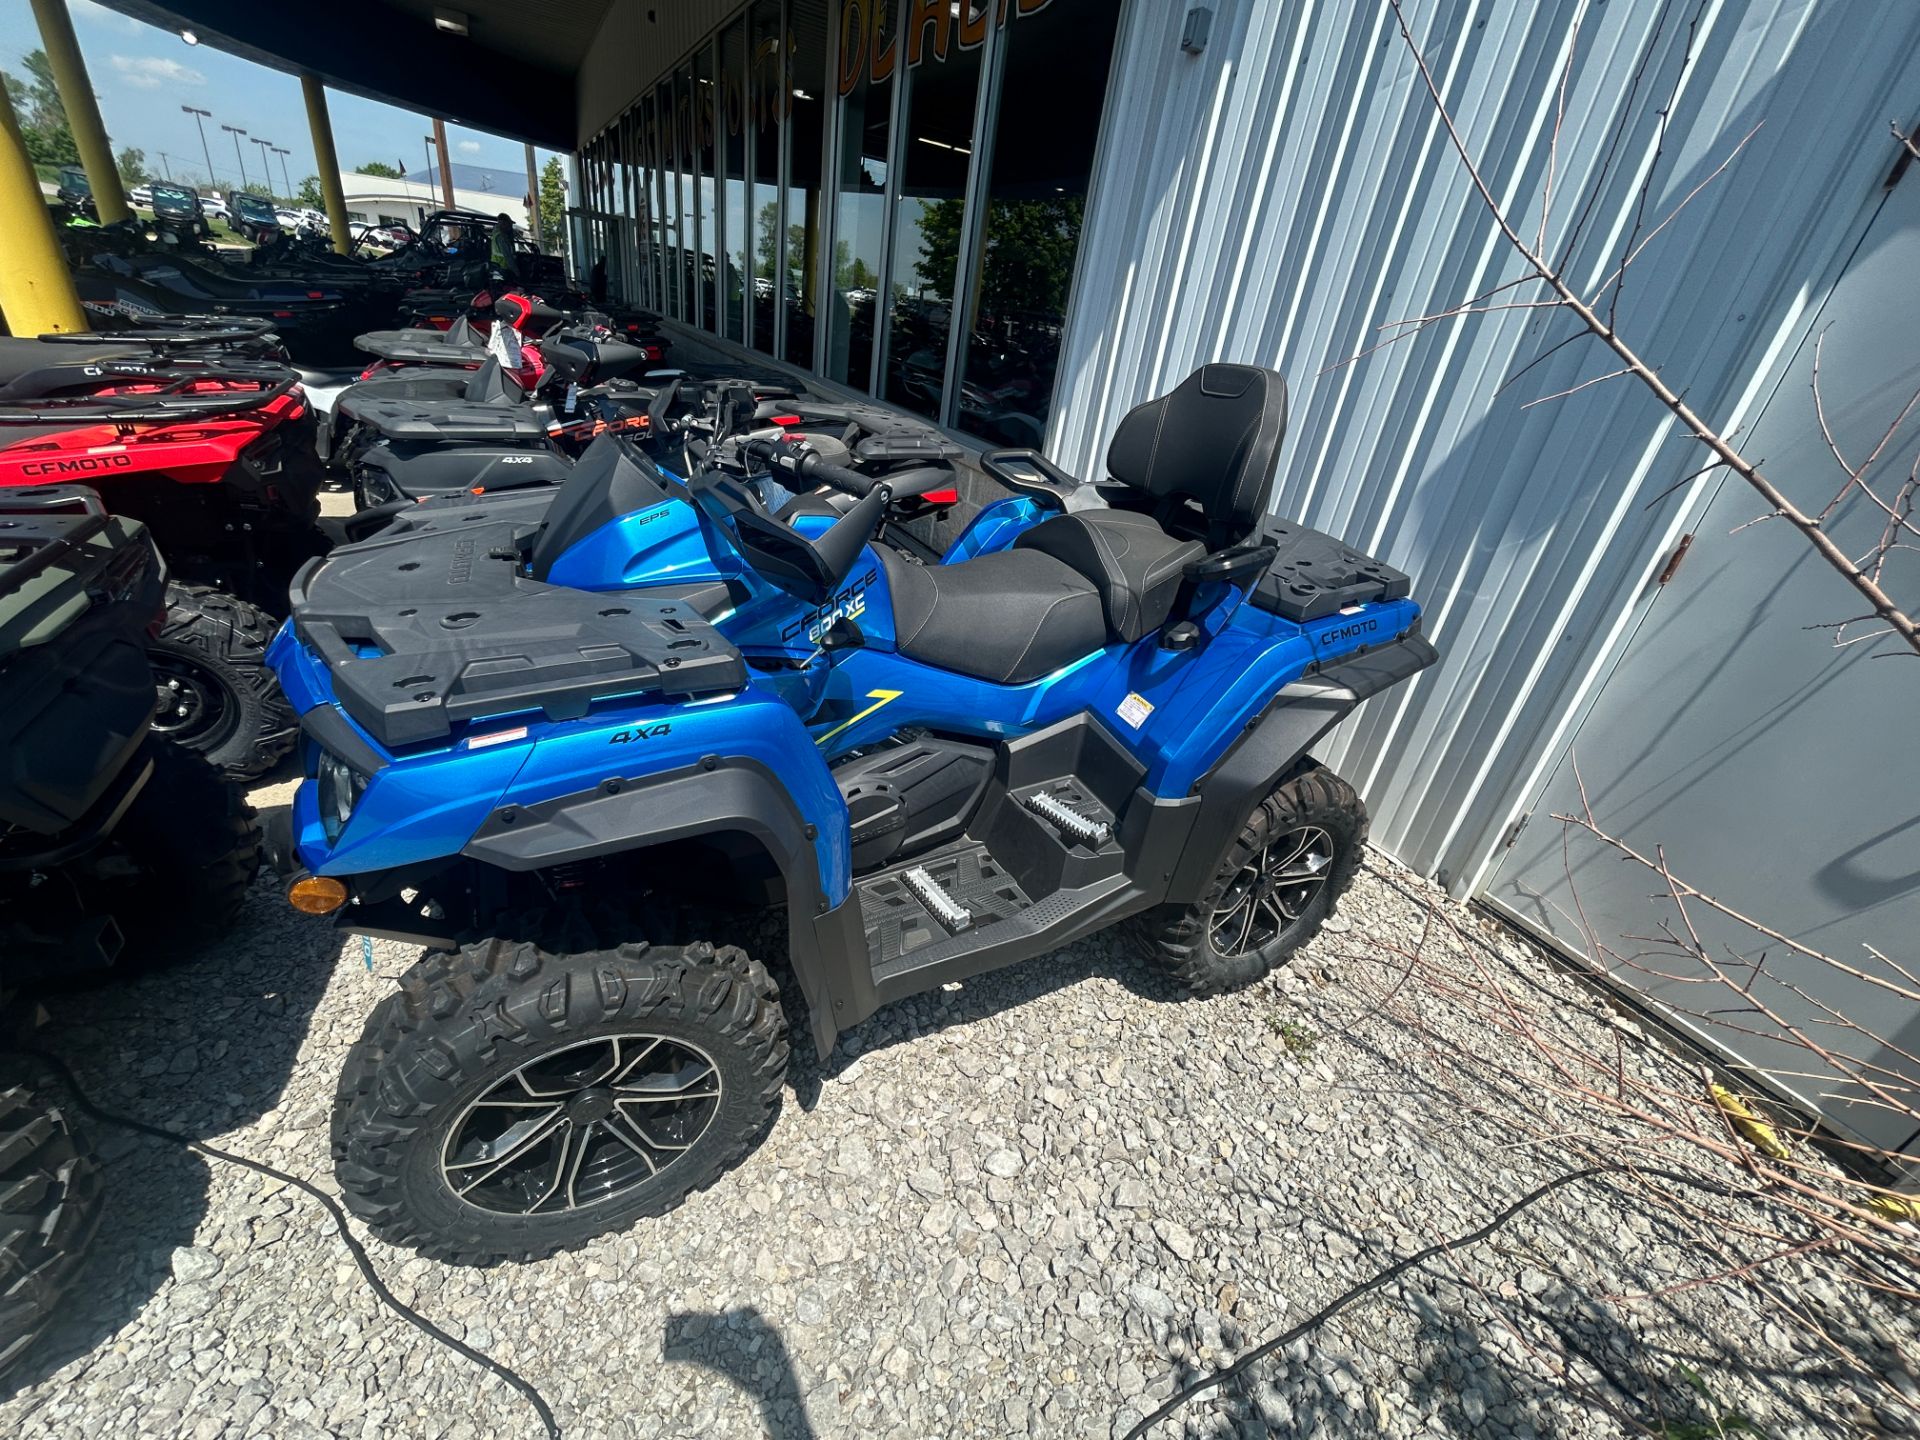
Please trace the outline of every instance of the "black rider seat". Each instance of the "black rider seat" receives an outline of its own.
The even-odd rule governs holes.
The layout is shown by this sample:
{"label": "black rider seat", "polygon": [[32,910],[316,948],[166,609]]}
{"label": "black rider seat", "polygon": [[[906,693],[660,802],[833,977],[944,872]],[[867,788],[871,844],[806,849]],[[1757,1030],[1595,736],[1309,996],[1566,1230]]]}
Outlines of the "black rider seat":
{"label": "black rider seat", "polygon": [[1242,543],[1267,513],[1287,416],[1285,382],[1277,372],[1248,366],[1217,364],[1203,366],[1171,393],[1129,411],[1116,431],[1106,461],[1113,484],[1099,488],[1108,506],[1057,515],[1024,532],[1012,548],[950,565],[920,566],[886,546],[878,547],[892,594],[898,652],[933,666],[1000,683],[1021,684],[1044,676],[1110,643],[1134,643],[1160,630],[1172,613],[1186,568],[1209,552]]}

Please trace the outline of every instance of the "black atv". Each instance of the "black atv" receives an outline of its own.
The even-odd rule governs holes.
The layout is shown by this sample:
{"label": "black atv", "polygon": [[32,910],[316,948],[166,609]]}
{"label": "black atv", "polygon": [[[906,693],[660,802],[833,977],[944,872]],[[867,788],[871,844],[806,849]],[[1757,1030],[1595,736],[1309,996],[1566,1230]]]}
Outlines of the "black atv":
{"label": "black atv", "polygon": [[[259,866],[259,837],[250,808],[207,762],[150,731],[155,691],[145,647],[163,612],[165,569],[144,525],[106,511],[96,492],[82,487],[47,486],[0,490],[0,1009],[36,983],[102,967],[152,965],[181,956],[228,929]],[[28,1068],[0,1051],[0,1369],[17,1359],[54,1314],[80,1263],[99,1217],[101,1188],[97,1164],[71,1116]]]}
{"label": "black atv", "polygon": [[197,246],[212,237],[211,227],[196,189],[170,182],[157,182],[151,185],[154,233],[161,245],[173,247]]}
{"label": "black atv", "polygon": [[150,646],[166,695],[155,724],[185,745],[202,752],[236,779],[264,774],[293,743],[295,722],[263,662],[265,646],[286,610],[289,580],[302,564],[328,548],[317,522],[321,472],[314,446],[314,419],[295,372],[278,359],[278,343],[261,326],[167,326],[121,335],[0,339],[0,494],[57,482],[86,484],[115,512],[140,520],[151,529],[171,568],[167,622]]}

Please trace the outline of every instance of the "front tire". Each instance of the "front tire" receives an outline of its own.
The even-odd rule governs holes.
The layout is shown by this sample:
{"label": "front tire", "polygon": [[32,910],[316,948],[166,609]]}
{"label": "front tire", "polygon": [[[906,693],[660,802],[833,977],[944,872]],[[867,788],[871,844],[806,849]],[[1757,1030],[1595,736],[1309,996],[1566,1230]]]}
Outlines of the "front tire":
{"label": "front tire", "polygon": [[0,1080],[0,1374],[16,1363],[55,1314],[81,1268],[101,1215],[102,1187],[98,1163],[83,1133],[76,1130],[69,1115],[48,1095],[28,1085]]}
{"label": "front tire", "polygon": [[1332,772],[1312,764],[1277,787],[1256,806],[1218,868],[1207,893],[1193,906],[1162,906],[1147,917],[1148,936],[1159,962],[1190,992],[1201,997],[1222,994],[1251,985],[1285,963],[1316,934],[1358,871],[1369,826],[1365,807],[1349,785]]}
{"label": "front tire", "polygon": [[213,588],[173,583],[167,589],[167,614],[160,633],[147,646],[158,692],[154,729],[182,747],[201,753],[229,778],[246,781],[268,772],[291,748],[297,736],[297,720],[264,656],[277,626],[266,614],[254,606]]}
{"label": "front tire", "polygon": [[776,1112],[788,1058],[787,1030],[776,988],[764,969],[735,947],[625,945],[582,953],[556,954],[533,943],[489,938],[422,958],[370,1018],[343,1071],[335,1112],[336,1171],[348,1206],[384,1239],[437,1260],[473,1265],[541,1259],[668,1210],[713,1182],[759,1143]]}

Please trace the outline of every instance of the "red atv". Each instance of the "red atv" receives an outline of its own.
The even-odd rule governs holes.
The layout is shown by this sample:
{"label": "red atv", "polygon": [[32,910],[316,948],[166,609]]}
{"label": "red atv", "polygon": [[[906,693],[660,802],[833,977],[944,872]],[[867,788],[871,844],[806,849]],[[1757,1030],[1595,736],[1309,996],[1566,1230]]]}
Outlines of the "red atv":
{"label": "red atv", "polygon": [[252,778],[268,770],[293,745],[297,722],[264,662],[265,649],[286,610],[288,583],[299,566],[328,547],[316,523],[322,471],[315,448],[312,409],[276,338],[256,323],[191,323],[139,331],[0,340],[0,487],[83,483],[99,493],[110,511],[144,522],[168,564],[167,618],[150,649],[157,685],[156,729],[208,758],[232,778]]}

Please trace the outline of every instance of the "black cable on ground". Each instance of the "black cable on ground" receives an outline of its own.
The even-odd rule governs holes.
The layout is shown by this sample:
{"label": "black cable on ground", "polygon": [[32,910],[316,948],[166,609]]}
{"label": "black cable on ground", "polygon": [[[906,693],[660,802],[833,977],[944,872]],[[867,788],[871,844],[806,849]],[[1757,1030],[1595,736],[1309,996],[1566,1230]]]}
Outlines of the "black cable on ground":
{"label": "black cable on ground", "polygon": [[1630,1173],[1655,1177],[1725,1196],[1738,1196],[1742,1190],[1699,1177],[1655,1168],[1602,1163],[1566,1173],[1534,1188],[1495,1214],[1489,1221],[1471,1232],[1427,1246],[1346,1291],[1299,1324],[1261,1344],[1228,1367],[1179,1391],[1127,1432],[1123,1440],[1140,1440],[1151,1428],[1200,1395],[1235,1378],[1261,1360],[1327,1322],[1355,1302],[1438,1254],[1477,1243],[1495,1233],[1520,1213],[1561,1188],[1601,1175]]}
{"label": "black cable on ground", "polygon": [[561,1440],[561,1431],[549,1403],[532,1384],[515,1371],[451,1335],[395,1296],[379,1277],[364,1246],[350,1231],[345,1212],[335,1199],[310,1182],[252,1158],[219,1149],[184,1134],[102,1109],[86,1094],[67,1065],[56,1056],[31,1046],[7,1047],[43,1064],[59,1078],[83,1113],[97,1123],[171,1142],[209,1159],[236,1165],[292,1186],[319,1201],[325,1207],[368,1286],[383,1305],[424,1334],[505,1381],[531,1404],[539,1417],[549,1440]]}

